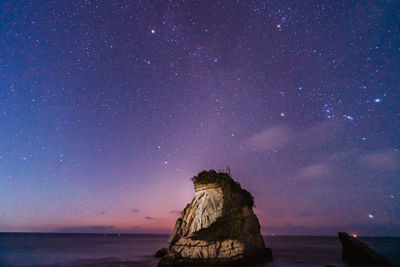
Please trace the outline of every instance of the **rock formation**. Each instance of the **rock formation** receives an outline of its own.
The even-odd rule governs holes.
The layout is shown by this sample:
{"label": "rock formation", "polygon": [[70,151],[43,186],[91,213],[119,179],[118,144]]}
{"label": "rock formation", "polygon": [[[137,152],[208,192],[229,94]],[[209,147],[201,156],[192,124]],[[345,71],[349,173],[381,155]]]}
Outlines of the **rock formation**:
{"label": "rock formation", "polygon": [[256,260],[267,259],[272,260],[272,254],[270,249],[266,249],[260,231],[260,224],[252,209],[254,203],[253,198],[249,192],[241,188],[239,183],[235,182],[227,173],[216,172],[212,170],[202,172],[192,178],[196,192],[192,201],[186,207],[176,222],[174,229],[168,240],[166,247],[157,252],[156,256],[162,257],[158,266],[214,266],[226,264],[230,266]]}
{"label": "rock formation", "polygon": [[367,245],[358,239],[351,236],[344,232],[339,232],[338,236],[340,241],[342,244],[342,256],[344,261],[353,264],[358,264],[364,266],[368,265],[371,266],[392,266],[391,262],[384,256],[380,255]]}

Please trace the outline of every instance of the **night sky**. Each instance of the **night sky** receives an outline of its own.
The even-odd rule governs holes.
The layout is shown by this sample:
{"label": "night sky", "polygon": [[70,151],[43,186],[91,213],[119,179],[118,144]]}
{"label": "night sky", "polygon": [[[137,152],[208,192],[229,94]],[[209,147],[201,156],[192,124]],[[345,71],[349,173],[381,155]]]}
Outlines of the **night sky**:
{"label": "night sky", "polygon": [[400,75],[399,2],[392,1],[12,1],[0,2],[0,231],[114,232],[169,233],[180,212],[192,198],[194,191],[190,178],[203,169],[224,169],[229,165],[233,177],[254,195],[263,234],[336,234],[338,230],[371,235],[400,235]]}

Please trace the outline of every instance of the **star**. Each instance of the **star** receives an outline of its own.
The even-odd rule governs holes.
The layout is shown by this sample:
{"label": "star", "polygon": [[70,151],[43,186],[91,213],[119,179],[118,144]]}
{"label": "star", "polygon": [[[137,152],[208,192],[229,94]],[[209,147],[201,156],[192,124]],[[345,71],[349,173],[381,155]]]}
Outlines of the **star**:
{"label": "star", "polygon": [[[233,178],[239,178],[254,196],[260,210],[270,210],[265,196],[270,196],[271,204],[293,215],[293,225],[302,225],[305,218],[315,227],[324,227],[326,220],[334,227],[346,227],[353,236],[372,235],[376,229],[368,226],[388,220],[393,224],[400,225],[400,209],[396,209],[398,204],[400,185],[397,181],[400,150],[397,122],[400,117],[397,102],[399,76],[394,74],[400,65],[394,57],[399,51],[395,46],[397,23],[392,14],[397,1],[374,1],[373,7],[380,12],[372,12],[373,31],[358,30],[346,16],[350,12],[356,17],[364,18],[363,10],[335,1],[311,4],[294,3],[271,6],[265,1],[236,1],[228,5],[214,5],[212,1],[205,1],[202,7],[173,1],[164,5],[150,5],[144,1],[134,4],[88,1],[77,9],[60,6],[55,9],[38,1],[8,1],[8,10],[24,10],[23,14],[2,17],[1,21],[12,26],[0,30],[4,40],[0,42],[0,49],[12,58],[22,58],[27,60],[5,60],[1,76],[0,107],[1,146],[0,151],[0,182],[11,189],[17,188],[21,194],[15,194],[14,190],[3,190],[0,199],[10,200],[5,210],[0,212],[9,215],[6,228],[0,223],[1,230],[16,230],[42,229],[48,231],[41,217],[63,221],[69,228],[72,216],[76,215],[74,223],[96,225],[98,212],[107,210],[106,216],[119,213],[128,193],[137,196],[144,211],[150,209],[156,218],[165,218],[138,230],[145,232],[156,228],[164,231],[175,222],[163,208],[152,209],[146,198],[180,209],[180,193],[166,198],[153,185],[165,185],[167,191],[192,189],[189,178],[202,169],[220,169],[229,164],[234,166]],[[338,203],[329,196],[318,204],[306,199],[319,199],[328,185],[330,194],[344,201],[336,214],[328,214],[326,218],[297,216],[298,211],[329,210]],[[68,204],[62,209],[52,209],[52,201],[35,202],[37,206],[19,204],[29,201],[31,195],[40,195],[49,190]],[[241,27],[239,36],[235,27],[226,27],[234,13]],[[121,214],[116,218],[114,231],[122,230],[116,225],[126,225],[128,218]],[[85,26],[63,29],[58,16],[67,18],[70,25]],[[380,225],[379,233],[390,234],[393,230],[389,224]],[[18,217],[18,213],[32,214],[32,225]],[[105,195],[114,198],[101,206],[95,205],[103,200]],[[285,234],[284,217],[276,225]],[[371,189],[379,196],[369,205]],[[51,66],[37,63],[46,63],[45,55],[51,55]],[[344,215],[358,210],[362,212],[352,218]],[[90,199],[75,196],[76,188]],[[78,219],[86,208],[89,218]],[[133,217],[132,226],[142,222]],[[300,226],[294,234],[304,234]],[[103,16],[111,11],[118,16]],[[319,178],[328,172],[330,179]],[[350,189],[344,191],[342,181]],[[25,229],[13,225],[27,225]],[[332,11],[338,19],[332,20]],[[362,224],[364,228],[351,228]],[[357,201],[352,200],[355,191]]]}
{"label": "star", "polygon": [[351,121],[355,120],[353,119],[355,118],[349,115],[343,115],[344,118],[349,120]]}

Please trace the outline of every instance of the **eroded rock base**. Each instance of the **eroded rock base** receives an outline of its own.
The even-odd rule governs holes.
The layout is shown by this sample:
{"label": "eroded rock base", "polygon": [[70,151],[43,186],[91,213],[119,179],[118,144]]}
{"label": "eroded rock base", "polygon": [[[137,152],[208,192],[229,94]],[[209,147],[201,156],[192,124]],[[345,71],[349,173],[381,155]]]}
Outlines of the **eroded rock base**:
{"label": "eroded rock base", "polygon": [[211,267],[225,267],[229,266],[236,267],[248,267],[257,264],[273,261],[272,252],[270,248],[266,248],[263,253],[258,252],[257,256],[245,256],[243,255],[236,258],[230,258],[222,259],[224,258],[214,259],[216,258],[207,259],[195,258],[197,259],[182,258],[178,258],[177,255],[171,257],[167,255],[162,258],[157,267],[185,266],[190,267],[204,267],[202,266]]}

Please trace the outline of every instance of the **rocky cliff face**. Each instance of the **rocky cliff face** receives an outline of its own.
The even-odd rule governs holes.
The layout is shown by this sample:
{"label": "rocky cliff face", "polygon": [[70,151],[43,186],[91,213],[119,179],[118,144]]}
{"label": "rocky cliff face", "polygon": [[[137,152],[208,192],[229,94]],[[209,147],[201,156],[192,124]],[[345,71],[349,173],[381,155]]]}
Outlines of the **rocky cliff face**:
{"label": "rocky cliff face", "polygon": [[191,237],[193,233],[208,227],[220,217],[222,216],[223,202],[223,194],[221,188],[216,184],[208,184],[204,185],[197,185],[195,188],[196,193],[191,203],[189,203],[183,211],[181,215],[177,220],[173,231],[168,241],[168,245],[173,245],[180,239],[184,237]]}
{"label": "rocky cliff face", "polygon": [[[217,182],[215,183],[195,183],[195,195],[191,203],[186,206],[181,215],[177,220],[173,231],[167,243],[166,247],[158,252],[159,256],[163,255],[161,260],[158,266],[197,265],[201,265],[205,264],[209,265],[229,264],[245,262],[256,259],[271,259],[272,257],[270,250],[266,249],[260,231],[260,225],[258,220],[251,207],[245,205],[241,207],[236,207],[233,211],[239,214],[234,214],[229,218],[237,218],[239,225],[239,232],[231,236],[225,233],[224,235],[218,234],[219,228],[229,227],[229,225],[223,225],[233,222],[226,222],[222,219],[228,214],[226,202],[224,206],[224,191],[227,192],[223,185]],[[210,237],[202,238],[198,234],[201,229],[207,230]]]}

